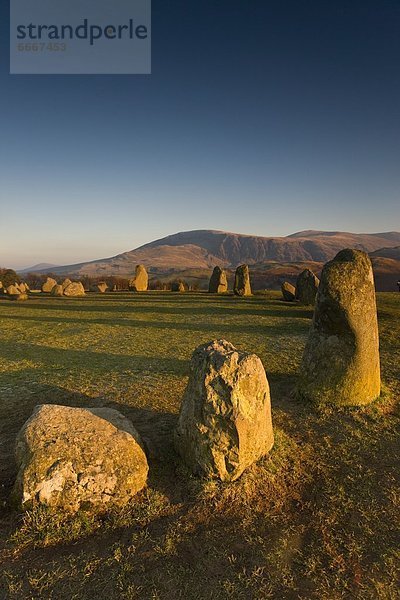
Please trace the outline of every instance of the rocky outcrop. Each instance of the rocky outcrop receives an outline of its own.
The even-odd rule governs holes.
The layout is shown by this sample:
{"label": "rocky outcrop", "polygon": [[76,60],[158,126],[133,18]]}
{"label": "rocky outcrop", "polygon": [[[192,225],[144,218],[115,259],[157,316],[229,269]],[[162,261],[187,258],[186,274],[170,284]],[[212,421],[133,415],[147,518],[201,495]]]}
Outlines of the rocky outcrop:
{"label": "rocky outcrop", "polygon": [[233,345],[224,340],[210,342],[197,348],[192,357],[189,381],[184,395],[175,437],[175,447],[185,464],[196,474],[225,481],[232,481],[238,478],[244,470],[270,450],[274,442],[271,415],[269,386],[261,360],[256,355],[238,351]]}
{"label": "rocky outcrop", "polygon": [[128,420],[116,410],[106,408],[86,409],[54,405],[41,405],[36,407],[31,418],[24,425],[17,438],[16,455],[19,470],[13,493],[14,499],[25,509],[37,503],[70,512],[86,509],[100,513],[115,506],[122,506],[128,502],[146,485],[148,465],[139,435]]}
{"label": "rocky outcrop", "polygon": [[380,379],[379,346],[375,292],[371,262],[367,254],[358,250],[347,249],[339,252],[335,258],[324,266],[319,287],[312,326],[304,354],[300,374],[298,392],[300,397],[319,403],[327,403],[341,405],[362,405],[370,403],[380,395]]}

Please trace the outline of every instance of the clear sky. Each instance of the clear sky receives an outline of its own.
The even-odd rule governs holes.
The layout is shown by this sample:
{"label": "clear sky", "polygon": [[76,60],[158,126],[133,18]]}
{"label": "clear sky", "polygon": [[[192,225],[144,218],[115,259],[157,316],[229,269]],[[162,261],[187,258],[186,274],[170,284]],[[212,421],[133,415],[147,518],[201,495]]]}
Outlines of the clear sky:
{"label": "clear sky", "polygon": [[400,4],[398,0],[153,0],[152,37],[152,76],[35,76],[9,75],[8,2],[0,3],[0,266],[25,267],[41,261],[63,264],[111,256],[176,231],[209,228],[264,235],[286,235],[302,229],[317,229],[367,232],[400,230]]}

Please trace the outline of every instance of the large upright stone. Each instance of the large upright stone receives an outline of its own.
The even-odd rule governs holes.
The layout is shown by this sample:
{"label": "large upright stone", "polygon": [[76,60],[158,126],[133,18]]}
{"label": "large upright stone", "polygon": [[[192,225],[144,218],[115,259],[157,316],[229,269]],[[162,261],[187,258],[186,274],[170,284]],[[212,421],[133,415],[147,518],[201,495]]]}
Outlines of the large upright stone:
{"label": "large upright stone", "polygon": [[41,288],[42,292],[47,293],[51,293],[52,290],[55,285],[57,285],[57,281],[55,279],[48,277],[47,277],[46,281],[43,283]]}
{"label": "large upright stone", "polygon": [[72,282],[69,278],[67,278],[65,279],[64,280],[61,285],[64,291]]}
{"label": "large upright stone", "polygon": [[63,286],[58,284],[54,286],[51,292],[51,295],[54,296],[58,297],[62,297],[64,293]]}
{"label": "large upright stone", "polygon": [[293,285],[288,282],[284,282],[283,284],[282,282],[281,288],[282,294],[284,301],[288,302],[292,302],[295,300],[296,294],[296,289]]}
{"label": "large upright stone", "polygon": [[28,508],[36,503],[54,507],[72,513],[84,507],[95,512],[102,512],[112,507],[125,505],[146,484],[148,465],[139,435],[130,422],[116,410],[107,408],[85,409],[54,405],[41,405],[36,407],[31,418],[24,425],[17,438],[16,449],[17,466],[19,470],[14,488],[14,497],[23,508]]}
{"label": "large upright stone", "polygon": [[68,297],[78,297],[85,296],[85,291],[82,283],[80,282],[71,282],[64,290],[64,295]]}
{"label": "large upright stone", "polygon": [[338,253],[336,257],[324,266],[318,291],[313,321],[303,358],[298,389],[299,396],[318,403],[329,403],[339,405],[365,405],[376,399],[380,394],[380,379],[379,346],[375,291],[371,262],[367,254],[358,250],[347,249]]}
{"label": "large upright stone", "polygon": [[148,287],[148,274],[146,269],[144,265],[137,265],[135,272],[135,277],[129,280],[129,290],[137,292],[143,291],[147,291]]}
{"label": "large upright stone", "polygon": [[296,283],[296,298],[301,303],[305,305],[314,305],[316,296],[318,289],[320,283],[318,278],[310,269],[306,269],[298,275]]}
{"label": "large upright stone", "polygon": [[192,356],[190,377],[183,399],[177,428],[175,434],[175,447],[187,466],[196,474],[225,481],[232,481],[238,478],[245,469],[271,449],[274,441],[271,416],[269,386],[261,360],[256,355],[238,351],[232,344],[224,340],[210,342],[197,348]]}
{"label": "large upright stone", "polygon": [[223,293],[228,291],[228,284],[226,275],[225,271],[218,266],[215,266],[209,282],[209,293]]}
{"label": "large upright stone", "polygon": [[237,267],[235,274],[234,293],[239,296],[249,296],[252,294],[250,280],[249,269],[248,265],[244,264]]}

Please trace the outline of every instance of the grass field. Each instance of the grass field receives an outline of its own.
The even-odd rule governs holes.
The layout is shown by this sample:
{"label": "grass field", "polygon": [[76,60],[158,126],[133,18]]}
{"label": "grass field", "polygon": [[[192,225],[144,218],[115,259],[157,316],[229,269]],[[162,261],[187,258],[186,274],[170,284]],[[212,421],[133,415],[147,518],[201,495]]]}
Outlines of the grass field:
{"label": "grass field", "polygon": [[[2,515],[0,521],[0,598],[80,599],[299,599],[395,599],[399,596],[399,414],[396,406],[400,385],[400,294],[378,294],[383,390],[382,398],[368,408],[319,410],[297,402],[292,395],[312,313],[308,308],[282,303],[277,292],[245,299],[197,294],[180,295],[164,293],[91,295],[82,299],[38,297],[21,304],[0,300],[0,499]],[[131,418],[148,447],[150,468],[149,485],[132,506],[97,519],[81,514],[71,520],[41,509],[19,516],[6,503],[15,475],[13,452],[14,437],[36,404],[57,403],[75,406],[111,406]],[[270,381],[276,442],[273,452],[231,485],[203,482],[188,476],[177,461],[172,446],[172,434],[187,378],[190,355],[196,346],[215,338],[226,338],[240,348],[260,355]]]}

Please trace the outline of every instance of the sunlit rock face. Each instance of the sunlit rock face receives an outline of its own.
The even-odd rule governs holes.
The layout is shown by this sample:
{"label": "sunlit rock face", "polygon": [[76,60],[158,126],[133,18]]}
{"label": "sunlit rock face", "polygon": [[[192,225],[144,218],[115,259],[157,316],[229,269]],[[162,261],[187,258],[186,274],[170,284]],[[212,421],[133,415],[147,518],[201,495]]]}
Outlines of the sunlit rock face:
{"label": "sunlit rock face", "polygon": [[301,366],[298,391],[300,397],[319,403],[327,403],[341,405],[362,405],[370,403],[380,395],[380,378],[379,343],[375,291],[371,262],[367,254],[358,250],[347,249],[339,252],[335,258],[324,266],[317,296],[313,321]]}
{"label": "sunlit rock face", "polygon": [[57,281],[55,279],[48,277],[44,283],[43,283],[41,288],[42,292],[47,293],[51,293],[52,290],[55,285],[57,285]]}
{"label": "sunlit rock face", "polygon": [[284,282],[281,286],[281,290],[283,298],[286,302],[293,302],[295,299],[296,292],[296,288],[291,284],[288,282]]}
{"label": "sunlit rock face", "polygon": [[146,269],[144,265],[137,265],[135,272],[135,277],[129,280],[129,290],[137,292],[143,291],[147,291],[148,287],[148,274]]}
{"label": "sunlit rock face", "polygon": [[192,356],[190,377],[184,396],[175,437],[175,447],[184,462],[193,473],[208,478],[215,478],[225,481],[232,481],[238,478],[247,467],[269,452],[274,442],[271,414],[269,386],[262,362],[256,355],[238,351],[233,345],[224,340],[210,342],[197,348]]}
{"label": "sunlit rock face", "polygon": [[82,508],[96,512],[102,512],[112,507],[125,505],[146,485],[148,466],[140,437],[129,420],[117,411],[109,408],[83,409],[56,405],[41,405],[36,407],[32,416],[25,424],[17,437],[16,456],[19,470],[13,493],[14,498],[22,508],[28,508],[35,504],[42,504],[73,513]]}
{"label": "sunlit rock face", "polygon": [[76,297],[85,296],[85,291],[82,283],[80,282],[71,282],[64,290],[64,295],[70,297]]}

